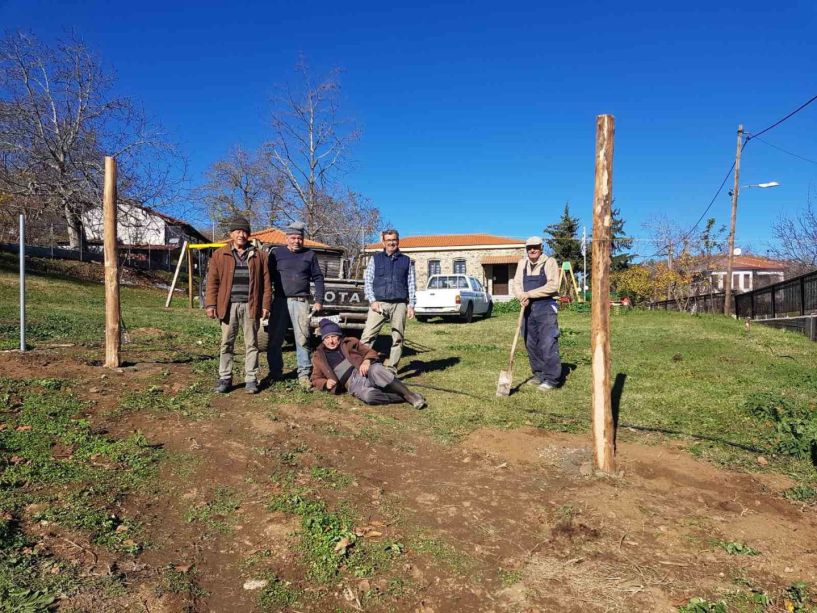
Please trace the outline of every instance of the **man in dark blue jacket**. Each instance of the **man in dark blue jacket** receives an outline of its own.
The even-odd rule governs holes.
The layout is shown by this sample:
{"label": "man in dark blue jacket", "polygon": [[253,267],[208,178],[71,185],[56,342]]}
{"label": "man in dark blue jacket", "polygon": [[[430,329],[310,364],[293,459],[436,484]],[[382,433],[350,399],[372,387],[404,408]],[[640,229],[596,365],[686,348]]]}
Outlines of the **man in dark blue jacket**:
{"label": "man in dark blue jacket", "polygon": [[[270,323],[267,355],[271,378],[276,379],[282,376],[283,366],[282,347],[287,324],[291,321],[295,339],[297,370],[299,382],[306,390],[311,388],[310,376],[312,370],[311,359],[309,319],[312,311],[321,312],[324,293],[324,278],[314,251],[304,247],[305,224],[298,222],[294,222],[285,228],[287,245],[272,249],[269,254],[270,277],[273,284],[274,296]],[[310,281],[315,284],[315,300],[310,310]]]}
{"label": "man in dark blue jacket", "polygon": [[384,364],[395,372],[402,353],[406,318],[414,319],[414,313],[416,286],[414,266],[411,259],[399,251],[399,233],[394,229],[389,229],[382,232],[383,251],[377,253],[370,259],[364,274],[364,294],[370,305],[366,323],[361,338],[362,343],[371,346],[385,323],[389,322],[391,328],[392,344],[388,361]]}

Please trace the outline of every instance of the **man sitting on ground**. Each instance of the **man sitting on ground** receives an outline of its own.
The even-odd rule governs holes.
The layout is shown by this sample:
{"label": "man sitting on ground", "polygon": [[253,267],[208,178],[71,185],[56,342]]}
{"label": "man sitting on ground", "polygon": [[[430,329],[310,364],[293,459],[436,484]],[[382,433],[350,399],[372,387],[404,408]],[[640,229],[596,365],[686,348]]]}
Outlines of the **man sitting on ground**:
{"label": "man sitting on ground", "polygon": [[423,409],[426,404],[425,398],[420,394],[411,391],[388,369],[378,362],[379,354],[367,345],[354,338],[344,337],[338,324],[324,317],[319,323],[322,342],[312,357],[312,369],[311,380],[314,388],[336,394],[346,391],[366,404],[374,405],[407,402],[417,409]]}

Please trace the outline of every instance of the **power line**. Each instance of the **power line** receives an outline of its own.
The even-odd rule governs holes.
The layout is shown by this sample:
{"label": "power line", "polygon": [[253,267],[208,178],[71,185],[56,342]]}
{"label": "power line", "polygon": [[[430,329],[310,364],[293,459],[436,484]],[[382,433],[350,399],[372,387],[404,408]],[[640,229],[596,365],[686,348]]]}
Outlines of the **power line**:
{"label": "power line", "polygon": [[744,145],[754,138],[756,138],[778,126],[817,100],[817,94],[794,110],[776,122],[757,133],[747,136],[746,142]]}
{"label": "power line", "polygon": [[[780,125],[817,100],[817,94],[789,113],[779,120],[757,133],[748,135],[741,145],[741,152],[751,140],[771,130]],[[733,162],[723,180],[712,199],[694,225],[681,237],[681,242],[687,239],[698,226],[711,208],[731,175],[735,167],[735,162]],[[652,255],[659,255],[659,252]]]}
{"label": "power line", "polygon": [[778,150],[786,154],[804,161],[813,164],[817,165],[817,161],[810,159],[787,150],[782,148],[767,141],[763,139],[755,137],[759,141],[763,143],[768,146]]}

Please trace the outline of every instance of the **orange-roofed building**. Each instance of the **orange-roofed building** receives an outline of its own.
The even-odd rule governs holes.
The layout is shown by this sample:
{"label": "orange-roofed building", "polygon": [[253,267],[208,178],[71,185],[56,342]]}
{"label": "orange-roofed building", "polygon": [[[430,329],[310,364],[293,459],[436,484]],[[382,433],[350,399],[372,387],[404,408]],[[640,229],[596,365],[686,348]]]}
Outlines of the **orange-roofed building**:
{"label": "orange-roofed building", "polygon": [[[467,274],[476,277],[498,301],[512,296],[510,284],[515,274],[517,262],[524,256],[524,239],[506,237],[483,233],[410,236],[400,237],[400,249],[414,261],[418,289],[424,289],[430,276],[436,274]],[[370,254],[382,250],[382,244],[378,242],[367,245],[365,252]]]}
{"label": "orange-roofed building", "polygon": [[[749,291],[763,287],[785,280],[785,274],[786,266],[785,262],[778,261],[763,257],[749,254],[733,256],[732,291],[737,292]],[[716,259],[708,272],[712,279],[712,286],[719,291],[724,291],[727,266],[727,255]]]}

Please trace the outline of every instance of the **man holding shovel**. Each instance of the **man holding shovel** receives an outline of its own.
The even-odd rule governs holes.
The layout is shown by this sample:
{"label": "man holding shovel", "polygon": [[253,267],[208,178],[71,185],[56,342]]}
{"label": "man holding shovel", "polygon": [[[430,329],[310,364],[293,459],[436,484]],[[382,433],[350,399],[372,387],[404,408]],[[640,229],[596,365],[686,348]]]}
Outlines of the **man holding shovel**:
{"label": "man holding shovel", "polygon": [[519,261],[514,279],[514,293],[524,310],[523,331],[533,376],[527,383],[544,392],[554,389],[559,385],[562,373],[558,339],[560,334],[557,315],[558,311],[557,301],[559,288],[559,265],[553,257],[543,256],[542,239],[534,236],[526,240],[526,256]]}

